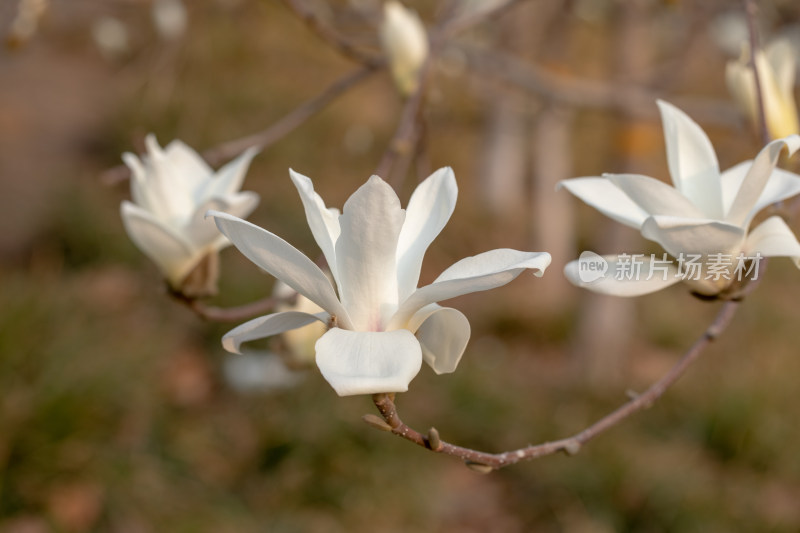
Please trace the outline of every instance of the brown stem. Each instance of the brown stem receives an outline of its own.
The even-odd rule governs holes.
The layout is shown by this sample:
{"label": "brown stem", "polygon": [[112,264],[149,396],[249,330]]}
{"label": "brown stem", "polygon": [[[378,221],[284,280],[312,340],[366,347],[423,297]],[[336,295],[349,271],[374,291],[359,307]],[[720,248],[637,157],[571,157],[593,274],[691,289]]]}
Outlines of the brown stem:
{"label": "brown stem", "polygon": [[[232,158],[252,146],[256,146],[262,149],[274,144],[314,115],[319,112],[338,97],[376,71],[377,67],[362,67],[337,80],[318,95],[293,110],[278,121],[262,131],[234,140],[223,143],[204,152],[203,156],[212,166],[216,166],[223,161]],[[102,181],[110,185],[118,183],[129,178],[130,172],[127,166],[119,165],[104,172],[101,177]]]}
{"label": "brown stem", "polygon": [[373,401],[393,433],[418,445],[439,453],[456,456],[472,466],[484,467],[487,471],[502,468],[522,461],[541,457],[561,451],[571,454],[577,453],[583,444],[617,424],[634,413],[650,406],[671,386],[700,355],[704,349],[724,331],[731,321],[740,303],[739,301],[725,301],[712,323],[673,367],[660,379],[642,393],[580,432],[570,437],[501,453],[488,453],[454,445],[441,440],[436,432],[433,439],[438,449],[431,446],[431,438],[420,433],[402,422],[395,406],[393,394],[373,394]]}
{"label": "brown stem", "polygon": [[359,49],[356,45],[339,33],[325,25],[314,12],[310,9],[300,0],[282,0],[295,14],[300,19],[319,37],[334,48],[344,56],[372,68],[379,67],[382,63],[382,59],[374,55],[365,52]]}
{"label": "brown stem", "polygon": [[259,316],[271,311],[278,305],[288,303],[292,303],[293,298],[291,299],[269,297],[239,306],[226,308],[207,305],[199,300],[171,291],[170,295],[178,301],[182,303],[199,316],[204,319],[213,322],[229,323],[238,322]]}

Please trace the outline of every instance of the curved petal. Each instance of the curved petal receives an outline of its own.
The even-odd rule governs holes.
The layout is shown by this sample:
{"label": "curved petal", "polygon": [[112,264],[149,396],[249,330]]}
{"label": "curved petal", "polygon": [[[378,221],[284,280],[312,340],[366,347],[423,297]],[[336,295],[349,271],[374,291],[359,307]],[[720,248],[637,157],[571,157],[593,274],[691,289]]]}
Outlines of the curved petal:
{"label": "curved petal", "polygon": [[252,159],[259,153],[260,149],[256,147],[250,147],[237,157],[219,169],[213,177],[207,181],[204,189],[202,198],[208,198],[218,196],[224,196],[234,194],[240,190]]}
{"label": "curved petal", "polygon": [[193,267],[200,258],[199,254],[191,245],[154,217],[150,213],[127,201],[123,201],[121,207],[121,214],[125,228],[129,236],[139,249],[156,264],[162,273],[173,286],[177,286]]}
{"label": "curved petal", "polygon": [[778,216],[768,218],[753,230],[747,238],[743,251],[745,256],[752,258],[758,255],[765,257],[790,257],[800,269],[800,243],[785,221]]}
{"label": "curved petal", "polygon": [[337,213],[327,208],[323,200],[314,190],[312,181],[307,177],[290,169],[290,177],[298,191],[305,210],[307,220],[315,240],[323,253],[334,278],[338,280],[336,265],[335,246],[341,232]]}
{"label": "curved petal", "polygon": [[728,169],[721,174],[720,180],[722,191],[722,197],[724,214],[727,216],[744,179],[752,166],[753,160],[746,160]]}
{"label": "curved petal", "polygon": [[784,147],[787,147],[791,156],[800,146],[800,136],[796,135],[791,136],[771,142],[761,150],[754,160],[741,184],[728,212],[725,218],[726,222],[744,227],[751,212],[764,191],[766,186],[772,175],[779,156]]}
{"label": "curved petal", "polygon": [[388,332],[362,332],[333,328],[324,334],[316,343],[316,362],[323,376],[340,396],[407,391],[409,382],[414,378],[421,368],[422,356],[420,344],[409,330],[399,330]]}
{"label": "curved petal", "polygon": [[800,193],[800,175],[781,169],[775,168],[756,204],[749,214],[743,227],[748,227],[754,216],[763,209],[770,205],[792,197]]}
{"label": "curved petal", "polygon": [[373,176],[346,201],[340,220],[341,233],[335,245],[336,264],[341,301],[351,318],[356,331],[383,331],[388,318],[396,309],[398,295],[396,253],[398,240],[405,214],[393,189],[379,177]]}
{"label": "curved petal", "polygon": [[417,288],[423,257],[428,247],[446,225],[455,207],[458,191],[453,171],[449,166],[438,170],[432,174],[417,187],[410,199],[406,212],[406,218],[399,236],[397,248],[397,262],[399,301],[404,300]]}
{"label": "curved petal", "polygon": [[[195,208],[194,188],[203,182],[190,176],[196,176],[187,171],[182,167],[191,168],[184,164],[176,164],[159,145],[154,135],[150,134],[145,139],[148,155],[146,163],[147,175],[147,184],[143,183],[140,192],[148,197],[147,204],[152,213],[161,220],[170,224],[184,221],[190,217]],[[184,151],[178,148],[178,154],[186,155]]]}
{"label": "curved petal", "polygon": [[582,267],[587,263],[580,260],[572,261],[565,266],[564,273],[568,280],[574,285],[597,293],[623,297],[633,297],[648,294],[668,287],[681,281],[677,266],[672,261],[658,260],[654,261],[649,257],[621,257],[616,255],[594,256],[595,261],[602,259],[606,268],[602,272],[594,270],[590,271]]}
{"label": "curved petal", "polygon": [[650,215],[666,215],[697,218],[704,218],[704,213],[677,189],[663,182],[647,176],[631,174],[608,174],[603,175],[629,197],[633,201]]}
{"label": "curved petal", "polygon": [[470,337],[471,329],[468,319],[459,310],[443,307],[436,304],[430,304],[413,315],[409,322],[409,330],[415,333],[421,345],[423,358],[436,374],[450,373],[455,370],[465,350]]}
{"label": "curved petal", "polygon": [[723,215],[722,207],[719,165],[711,142],[700,126],[681,110],[665,101],[659,100],[657,102],[662,117],[669,170],[675,187],[679,190],[710,218],[721,219]]}
{"label": "curved petal", "polygon": [[[164,151],[173,166],[174,170],[180,173],[182,179],[185,179],[190,188],[198,187],[203,182],[208,179],[213,175],[213,171],[203,158],[193,149],[176,138],[167,145]],[[153,142],[155,142],[155,137],[153,136]]]}
{"label": "curved petal", "polygon": [[217,241],[228,242],[226,238],[221,234],[214,221],[205,217],[206,213],[210,211],[218,211],[225,212],[230,214],[230,204],[224,199],[220,198],[216,198],[206,202],[199,206],[187,223],[184,230],[187,240],[193,244],[196,248],[202,248],[214,245]]}
{"label": "curved petal", "polygon": [[433,283],[417,290],[401,304],[397,312],[392,318],[387,329],[404,328],[415,313],[429,304],[466,294],[490,289],[502,286],[513,280],[526,269],[532,269],[537,277],[542,275],[552,259],[548,253],[525,252],[508,249],[497,249],[460,260],[442,273]]}
{"label": "curved petal", "polygon": [[649,215],[646,211],[638,205],[608,179],[604,177],[583,177],[559,181],[557,189],[563,187],[583,201],[607,216],[627,226],[639,229]]}
{"label": "curved petal", "polygon": [[677,257],[683,254],[727,254],[738,251],[746,233],[740,227],[715,220],[705,219],[695,219],[665,216],[652,216],[646,221],[642,228],[642,234],[645,238],[657,242],[673,257]]}
{"label": "curved petal", "polygon": [[[244,218],[250,215],[258,205],[260,201],[260,197],[257,193],[250,191],[246,191],[224,197],[228,205],[216,209],[221,211],[240,218]],[[230,241],[214,227],[214,233],[216,237],[211,246],[216,250],[220,250],[230,245]],[[203,210],[202,208],[197,210],[196,215],[205,217],[205,213],[210,209]]]}
{"label": "curved petal", "polygon": [[289,311],[271,314],[254,319],[242,324],[226,333],[222,339],[222,345],[228,352],[240,353],[241,344],[253,340],[264,338],[306,326],[316,321],[327,322],[330,315],[323,313],[312,314],[295,311]]}
{"label": "curved petal", "polygon": [[330,282],[322,271],[314,263],[298,250],[279,237],[255,225],[226,213],[212,211],[207,214],[213,216],[218,227],[245,256],[261,268],[282,281],[335,317],[343,327],[352,328],[352,323],[346,311],[340,303]]}

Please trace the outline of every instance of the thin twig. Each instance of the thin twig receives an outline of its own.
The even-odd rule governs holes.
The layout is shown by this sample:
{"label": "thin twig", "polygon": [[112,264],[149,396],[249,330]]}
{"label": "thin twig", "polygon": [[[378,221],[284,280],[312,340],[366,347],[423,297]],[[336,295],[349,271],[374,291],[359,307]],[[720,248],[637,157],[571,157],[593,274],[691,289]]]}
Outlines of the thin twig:
{"label": "thin twig", "polygon": [[338,51],[342,55],[369,67],[377,67],[382,63],[382,59],[378,56],[363,51],[348,39],[323,23],[315,13],[310,9],[300,0],[283,0],[284,4],[319,37]]}
{"label": "thin twig", "polygon": [[[322,110],[335,99],[376,71],[378,67],[362,67],[337,80],[318,95],[304,103],[264,130],[241,138],[223,143],[204,152],[203,157],[213,166],[233,157],[252,146],[256,146],[263,149],[280,140],[311,117]],[[129,178],[131,172],[126,165],[118,165],[102,173],[101,180],[105,183],[111,185],[121,182]]]}
{"label": "thin twig", "polygon": [[273,310],[277,306],[283,304],[292,304],[295,296],[290,299],[269,297],[239,306],[226,308],[214,306],[209,306],[199,300],[187,297],[179,293],[170,291],[170,295],[178,301],[182,303],[199,316],[207,321],[225,323],[239,322],[262,315]]}
{"label": "thin twig", "polygon": [[723,332],[730,323],[740,303],[739,301],[726,301],[711,324],[672,368],[664,376],[642,393],[580,432],[570,437],[501,453],[488,453],[450,444],[440,439],[437,432],[435,438],[438,448],[434,449],[431,445],[429,438],[403,423],[399,416],[394,401],[393,394],[377,394],[373,396],[373,402],[393,433],[418,445],[439,453],[455,456],[465,461],[468,465],[482,467],[487,471],[502,468],[522,461],[541,457],[561,451],[571,454],[577,453],[583,444],[617,424],[634,413],[651,406],[670,387],[701,354],[705,348]]}
{"label": "thin twig", "polygon": [[419,122],[427,84],[430,77],[430,65],[431,61],[429,57],[420,69],[418,85],[415,91],[405,102],[397,128],[375,171],[377,175],[386,179],[397,189],[401,183],[404,173],[396,172],[395,166],[404,158],[409,158],[414,151],[421,130]]}
{"label": "thin twig", "polygon": [[439,28],[434,33],[434,40],[445,40],[452,37],[457,34],[471,29],[471,28],[498,16],[526,0],[507,0],[507,1],[482,10],[478,9],[464,16],[456,16],[443,22]]}
{"label": "thin twig", "polygon": [[[647,88],[626,84],[583,79],[554,73],[544,68],[533,65],[510,55],[461,45],[474,72],[483,77],[489,76],[540,96],[548,100],[579,109],[608,109],[623,112],[632,116],[651,118],[658,112],[653,102],[662,95]],[[682,97],[672,99],[675,103],[699,121],[726,126],[736,126],[740,124],[739,116],[731,104],[721,101],[702,98],[690,98]]]}

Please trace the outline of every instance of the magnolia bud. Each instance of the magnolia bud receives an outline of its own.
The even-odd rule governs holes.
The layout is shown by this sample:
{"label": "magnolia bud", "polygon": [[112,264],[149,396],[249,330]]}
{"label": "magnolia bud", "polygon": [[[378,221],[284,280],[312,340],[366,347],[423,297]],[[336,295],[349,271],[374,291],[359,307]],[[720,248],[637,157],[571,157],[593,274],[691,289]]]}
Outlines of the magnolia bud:
{"label": "magnolia bud", "polygon": [[428,55],[428,40],[426,31],[417,14],[395,1],[389,1],[384,6],[384,16],[379,30],[381,43],[387,58],[394,81],[401,94],[408,96],[418,88],[420,70]]}

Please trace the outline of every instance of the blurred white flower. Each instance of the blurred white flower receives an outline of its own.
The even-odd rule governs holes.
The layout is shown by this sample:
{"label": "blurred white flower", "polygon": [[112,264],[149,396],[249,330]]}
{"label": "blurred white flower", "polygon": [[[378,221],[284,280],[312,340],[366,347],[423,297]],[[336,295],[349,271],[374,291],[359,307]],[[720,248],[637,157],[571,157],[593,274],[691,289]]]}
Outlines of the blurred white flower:
{"label": "blurred white flower", "polygon": [[131,194],[133,202],[122,201],[121,214],[127,233],[140,250],[156,264],[174,289],[179,290],[186,277],[203,260],[231,243],[217,230],[212,221],[204,219],[205,213],[212,208],[243,217],[249,215],[258,204],[259,196],[252,192],[239,192],[248,166],[258,150],[250,148],[215,173],[195,151],[179,140],[174,140],[163,150],[158,144],[153,134],[146,137],[147,154],[139,158],[130,153],[123,154],[123,160],[131,171]]}
{"label": "blurred white flower", "polygon": [[[779,216],[772,216],[748,233],[753,217],[764,207],[800,193],[800,176],[774,167],[784,146],[793,154],[800,146],[800,136],[794,135],[770,143],[751,161],[745,161],[720,174],[716,156],[708,137],[692,119],[670,104],[658,101],[664,127],[669,170],[674,187],[648,176],[627,174],[605,174],[601,177],[587,177],[564,180],[559,184],[582,200],[618,222],[640,230],[644,237],[660,244],[672,258],[698,254],[708,264],[709,256],[716,255],[754,257],[785,256],[793,258],[800,268],[800,245],[791,230]],[[669,264],[668,275],[617,277],[608,276],[589,282],[581,276],[579,260],[566,265],[565,274],[573,284],[598,292],[622,296],[636,296],[656,291],[683,280],[700,294],[716,295],[730,285],[731,279],[700,276],[699,280],[680,276],[677,260]],[[622,256],[603,256],[612,270],[617,268]],[[651,262],[643,257],[644,270]]]}
{"label": "blurred white flower", "polygon": [[157,31],[162,38],[169,40],[174,40],[180,38],[185,32],[188,25],[188,18],[186,9],[182,0],[154,0],[152,7],[152,18]]}
{"label": "blurred white flower", "polygon": [[418,88],[420,71],[428,55],[428,37],[424,26],[416,13],[406,8],[399,2],[391,0],[384,4],[384,11],[383,20],[379,29],[379,34],[382,46],[388,61],[393,78],[400,93],[407,97]]}
{"label": "blurred white flower", "polygon": [[267,392],[294,387],[305,377],[305,373],[287,368],[281,357],[273,353],[264,351],[254,351],[242,354],[231,354],[223,360],[223,371],[226,382],[234,389],[243,393]]}
{"label": "blurred white flower", "polygon": [[435,302],[507,284],[527,268],[541,276],[550,262],[549,254],[500,249],[463,259],[444,271],[432,284],[417,289],[423,255],[448,220],[455,206],[457,189],[452,169],[443,167],[417,186],[405,211],[391,187],[380,178],[374,175],[347,200],[342,214],[327,208],[309,178],[291,171],[291,177],[300,194],[311,231],[326,258],[336,287],[313,261],[276,235],[229,214],[211,212],[221,230],[247,258],[325,310],[315,314],[297,311],[280,312],[251,320],[226,334],[222,344],[230,351],[237,351],[243,342],[288,331],[318,321],[332,326],[315,344],[316,362],[322,374],[340,396],[405,391],[425,360],[436,373],[454,372],[471,334],[467,318],[456,309],[439,307]]}
{"label": "blurred white flower", "polygon": [[122,21],[116,18],[105,16],[94,21],[92,25],[92,34],[94,41],[101,53],[106,59],[113,60],[120,58],[130,51],[129,44],[128,30]]}
{"label": "blurred white flower", "polygon": [[[795,77],[798,53],[788,39],[779,38],[772,41],[763,52],[759,49],[754,56],[763,97],[766,123],[771,138],[776,139],[799,133],[798,114],[794,94]],[[749,46],[745,45],[738,60],[728,61],[726,68],[726,82],[735,102],[754,124],[758,124],[759,111],[753,70],[750,61],[751,57]]]}

